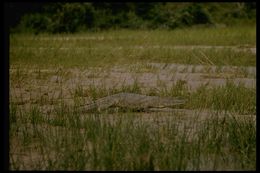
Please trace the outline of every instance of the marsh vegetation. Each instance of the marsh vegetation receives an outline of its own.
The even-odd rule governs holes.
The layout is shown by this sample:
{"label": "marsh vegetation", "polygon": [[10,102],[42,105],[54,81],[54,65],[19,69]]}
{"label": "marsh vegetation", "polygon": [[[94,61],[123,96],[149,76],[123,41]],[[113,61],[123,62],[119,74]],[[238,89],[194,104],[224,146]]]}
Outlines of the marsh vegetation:
{"label": "marsh vegetation", "polygon": [[[140,30],[120,29],[113,30],[89,31],[78,33],[62,33],[58,34],[40,33],[36,35],[32,33],[10,33],[10,63],[9,78],[10,82],[9,115],[10,124],[9,135],[10,149],[9,154],[11,170],[256,170],[256,25],[248,25],[219,27],[195,26],[188,28],[177,28],[173,30],[159,29],[152,30],[144,29]],[[131,109],[121,109],[114,107],[101,111],[85,112],[79,112],[78,106],[88,104],[100,98],[121,92],[137,93],[151,96],[176,97],[186,99],[187,103],[171,111],[151,112],[135,111]]]}

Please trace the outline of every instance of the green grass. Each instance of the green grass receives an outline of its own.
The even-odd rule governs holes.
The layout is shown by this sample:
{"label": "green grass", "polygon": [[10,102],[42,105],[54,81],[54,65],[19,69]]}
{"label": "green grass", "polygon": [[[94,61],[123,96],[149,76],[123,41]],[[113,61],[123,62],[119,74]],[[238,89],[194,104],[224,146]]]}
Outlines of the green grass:
{"label": "green grass", "polygon": [[125,64],[142,63],[150,62],[167,63],[192,64],[196,64],[209,65],[208,61],[199,53],[203,52],[211,62],[215,65],[223,65],[244,66],[242,65],[251,66],[255,66],[256,62],[255,54],[244,52],[237,52],[230,50],[225,50],[220,51],[216,50],[194,50],[170,49],[163,51],[160,49],[132,49],[128,48],[120,50],[114,50],[112,47],[108,49],[102,49],[93,50],[93,54],[89,54],[86,49],[81,49],[75,52],[73,49],[63,50],[49,50],[39,51],[36,49],[32,50],[28,49],[12,50],[11,47],[10,58],[12,65],[36,66],[47,67],[55,67],[59,66],[66,67],[75,67],[110,66]]}
{"label": "green grass", "polygon": [[[31,105],[28,109],[10,102],[10,141],[11,146],[10,161],[12,170],[21,170],[25,169],[36,170],[157,170],[254,170],[256,158],[256,126],[255,121],[246,115],[241,119],[236,118],[237,113],[255,114],[255,90],[246,88],[242,85],[236,85],[229,81],[226,86],[211,88],[202,86],[194,92],[190,93],[184,81],[178,81],[172,88],[160,90],[150,95],[168,96],[189,98],[188,104],[184,107],[189,109],[198,108],[207,108],[215,110],[209,113],[207,119],[199,123],[200,111],[189,117],[182,113],[171,113],[165,114],[157,113],[151,118],[145,120],[146,115],[142,116],[130,111],[111,114],[105,111],[86,114],[79,113],[76,106],[66,104],[65,99],[54,103],[54,109],[47,114],[41,112],[40,105]],[[103,88],[94,88],[85,90],[93,99],[98,99],[108,93],[118,92],[125,88],[107,90]],[[71,96],[81,97],[84,90],[80,85]],[[129,92],[138,92],[138,81],[131,86]],[[163,123],[161,118],[169,118]],[[26,153],[24,157],[16,154]],[[15,145],[19,140],[19,146]]]}
{"label": "green grass", "polygon": [[[221,45],[219,46],[226,45],[224,46],[233,45],[250,45],[254,46],[256,41],[256,25],[243,25],[245,26],[240,26],[221,28],[187,28],[171,30],[149,30],[114,30],[95,32],[90,32],[75,34],[63,34],[51,35],[41,34],[36,36],[29,34],[16,34],[10,35],[11,43],[13,43],[17,46],[26,46],[41,47],[39,46],[53,47],[57,48],[65,45],[69,47],[81,47],[85,46],[90,47],[93,45],[93,48],[99,46],[119,46],[140,45],[144,46],[153,45]],[[55,46],[51,44],[48,43],[56,43]],[[199,35],[203,33],[203,37]]]}
{"label": "green grass", "polygon": [[124,84],[120,87],[115,86],[115,87],[108,88],[103,84],[100,86],[96,86],[93,84],[88,85],[88,86],[83,88],[83,86],[82,85],[78,85],[71,93],[71,96],[76,99],[80,97],[88,97],[92,99],[92,100],[96,100],[99,98],[118,93],[123,92],[137,93],[141,93],[141,86],[136,79],[135,79],[132,85],[124,85]]}
{"label": "green grass", "polygon": [[256,92],[255,88],[247,88],[242,84],[236,85],[232,82],[228,81],[226,85],[224,86],[220,86],[215,88],[207,89],[203,86],[202,86],[195,92],[190,95],[191,101],[187,104],[191,104],[187,107],[196,108],[210,108],[216,110],[234,111],[239,113],[242,114],[255,114],[256,112]]}
{"label": "green grass", "polygon": [[[63,113],[56,112],[56,116],[53,121],[47,118],[43,119],[39,118],[42,114],[41,113],[35,114],[35,108],[26,112],[17,112],[15,106],[11,106],[12,117],[11,121],[10,140],[20,140],[23,144],[14,149],[11,144],[11,151],[17,150],[27,152],[32,151],[40,156],[36,159],[32,159],[30,165],[24,160],[15,159],[15,154],[10,154],[11,162],[11,169],[18,170],[25,169],[46,170],[226,170],[255,170],[255,158],[256,136],[255,122],[251,121],[239,121],[231,116],[225,115],[224,119],[219,117],[217,113],[212,113],[212,118],[204,121],[202,125],[198,125],[198,129],[195,133],[191,135],[191,129],[183,127],[184,129],[177,123],[178,119],[176,115],[170,113],[171,121],[166,121],[166,123],[158,124],[159,117],[163,116],[158,113],[157,117],[150,122],[146,122],[137,115],[132,113],[124,114],[118,114],[113,116],[106,114],[92,114],[86,115],[79,120],[79,114],[71,109],[65,109]],[[18,117],[22,118],[29,117],[31,121],[31,125],[20,121]],[[194,121],[190,121],[186,126],[193,126]],[[33,157],[29,153],[28,158]],[[108,120],[108,116],[113,119]]]}
{"label": "green grass", "polygon": [[188,87],[186,81],[179,80],[169,88],[165,87],[166,86],[162,87],[156,91],[152,90],[152,89],[147,92],[148,95],[155,95],[164,96],[179,97],[184,98],[188,100],[187,104],[184,107],[188,109],[208,109],[228,111],[232,111],[236,112],[240,114],[256,114],[256,92],[255,88],[248,88],[241,84],[235,84],[234,82],[227,80],[226,85],[214,87],[208,87],[207,84],[199,86],[195,91],[191,92]]}
{"label": "green grass", "polygon": [[[194,91],[190,90],[185,80],[179,80],[170,87],[158,76],[157,87],[145,90],[143,84],[139,83],[138,78],[139,73],[156,73],[160,69],[146,62],[217,65],[216,75],[222,75],[221,67],[225,65],[246,66],[256,66],[255,54],[224,49],[220,51],[213,49],[205,49],[187,50],[166,48],[173,45],[200,45],[243,46],[256,47],[256,30],[255,26],[212,28],[197,28],[168,31],[163,30],[145,31],[137,31],[123,30],[92,33],[84,33],[72,35],[40,35],[36,36],[21,34],[10,35],[10,67],[18,69],[10,72],[10,128],[9,132],[10,148],[10,169],[17,170],[151,170],[256,170],[256,125],[251,116],[256,114],[256,88],[248,88],[241,84],[238,85],[227,79],[226,85],[213,87],[204,84]],[[193,110],[194,115],[189,116],[181,112],[157,113],[148,115],[132,110],[123,111],[119,110],[85,113],[80,113],[77,106],[83,103],[85,97],[94,100],[120,92],[127,92],[161,96],[179,97],[189,100],[182,108]],[[74,77],[72,72],[65,67],[75,67],[79,70],[98,66],[103,67],[84,74],[88,81],[98,77],[105,79],[109,74],[102,76],[104,71],[111,73],[107,68],[115,65],[126,65],[121,67],[129,67],[128,72],[133,75],[134,82],[130,85],[126,85],[124,81],[109,88],[105,84],[96,86],[94,82],[90,85],[78,84],[74,88],[70,88],[68,94],[74,104],[67,104],[64,91],[65,81]],[[250,74],[244,69],[237,69],[231,74],[246,77]],[[211,110],[208,115],[208,119],[200,121],[203,109]],[[47,80],[51,80],[52,86],[46,89],[42,86],[49,84]],[[53,106],[48,113],[43,113],[47,108],[42,106]],[[55,90],[60,95],[56,98],[51,90]],[[201,72],[206,74],[211,73],[209,68]],[[181,70],[182,74],[188,71],[188,67]],[[244,114],[242,118],[238,119],[237,114]],[[24,90],[33,96],[27,97]],[[52,80],[53,75],[60,78]],[[190,72],[196,71],[194,66]],[[27,69],[34,69],[30,73]],[[38,49],[43,46],[47,49]],[[138,66],[129,66],[136,63]]]}
{"label": "green grass", "polygon": [[54,66],[72,67],[101,66],[109,66],[117,64],[124,64],[146,62],[181,63],[188,64],[207,64],[209,61],[216,65],[238,65],[255,66],[256,62],[255,54],[244,52],[237,52],[229,49],[217,50],[202,49],[198,50],[172,49],[171,46],[207,45],[216,46],[244,46],[255,47],[256,43],[256,30],[255,26],[242,26],[240,27],[214,28],[203,28],[181,29],[170,31],[163,30],[145,31],[141,31],[121,30],[91,33],[60,35],[38,35],[38,36],[22,34],[18,34],[10,35],[10,63],[13,65],[24,65],[45,67]]}

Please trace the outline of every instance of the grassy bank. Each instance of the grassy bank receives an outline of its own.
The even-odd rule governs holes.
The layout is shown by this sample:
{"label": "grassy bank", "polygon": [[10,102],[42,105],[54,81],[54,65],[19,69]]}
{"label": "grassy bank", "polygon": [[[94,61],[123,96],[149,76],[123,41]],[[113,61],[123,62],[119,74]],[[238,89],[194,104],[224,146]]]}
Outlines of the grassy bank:
{"label": "grassy bank", "polygon": [[256,136],[255,121],[246,118],[238,120],[232,115],[227,114],[222,117],[217,113],[211,113],[210,118],[200,123],[195,119],[201,114],[196,114],[184,124],[180,121],[180,117],[186,117],[181,114],[169,114],[167,120],[163,123],[161,117],[166,115],[157,114],[147,122],[142,116],[133,113],[109,115],[110,114],[90,114],[80,118],[80,115],[71,108],[59,106],[54,114],[54,118],[41,114],[37,107],[33,107],[28,111],[21,111],[14,105],[10,105],[11,116],[10,137],[10,161],[12,170],[20,170],[24,169],[35,170],[254,170],[256,158],[255,154],[256,144]]}
{"label": "grassy bank", "polygon": [[[10,127],[9,133],[10,151],[10,169],[15,170],[256,170],[256,89],[254,85],[256,75],[253,67],[246,68],[246,66],[256,66],[256,54],[247,49],[256,47],[256,26],[245,26],[241,27],[211,28],[196,27],[188,29],[139,31],[124,30],[62,35],[52,35],[10,34]],[[122,92],[126,92],[169,97],[179,97],[187,100],[186,104],[182,105],[172,112],[135,112],[130,109],[110,109],[102,111],[94,111],[90,113],[79,112],[78,106],[100,98]],[[194,49],[190,46],[221,46],[217,48],[198,47]],[[182,64],[197,64],[205,66],[186,66]],[[202,84],[197,86],[191,89],[193,84]],[[168,63],[169,66],[157,63]]]}
{"label": "grassy bank", "polygon": [[[191,94],[184,84],[180,81],[171,88],[148,93],[148,95],[169,96],[180,96],[188,99],[185,109],[195,110],[192,114],[186,114],[182,112],[177,112],[146,114],[133,112],[129,110],[123,113],[106,111],[89,113],[81,113],[77,111],[77,100],[85,95],[87,95],[94,100],[105,96],[109,93],[128,92],[141,93],[140,85],[136,83],[131,86],[108,90],[104,88],[91,87],[84,89],[79,86],[71,95],[76,103],[72,105],[67,103],[62,97],[57,101],[49,99],[39,102],[19,105],[15,103],[15,98],[11,98],[10,109],[10,165],[12,170],[21,170],[25,169],[34,170],[254,170],[256,158],[256,124],[250,115],[255,114],[256,97],[255,89],[248,89],[241,85],[230,83],[223,87],[207,88],[203,86]],[[42,112],[44,105],[52,105],[54,109],[47,113]],[[213,110],[204,116],[203,109]],[[239,117],[238,114],[250,114]],[[202,116],[207,119],[201,120]]]}
{"label": "grassy bank", "polygon": [[115,31],[116,30],[93,33],[86,33],[69,35],[28,35],[18,34],[10,35],[10,64],[17,64],[42,66],[62,66],[66,67],[89,66],[105,66],[119,64],[125,64],[143,62],[183,63],[186,64],[204,64],[210,62],[216,65],[235,65],[254,66],[256,62],[255,54],[245,51],[237,51],[229,48],[217,49],[211,48],[203,49],[205,48],[192,49],[191,46],[235,46],[238,48],[255,47],[256,43],[256,30],[255,26],[244,26],[240,27],[214,28],[201,28],[179,29],[168,31],[164,30],[144,31],[121,30]]}

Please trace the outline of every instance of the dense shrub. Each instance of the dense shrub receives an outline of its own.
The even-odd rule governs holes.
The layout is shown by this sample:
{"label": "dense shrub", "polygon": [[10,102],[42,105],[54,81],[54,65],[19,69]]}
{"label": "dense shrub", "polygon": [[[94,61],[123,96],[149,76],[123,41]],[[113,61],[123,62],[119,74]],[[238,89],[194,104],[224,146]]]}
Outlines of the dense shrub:
{"label": "dense shrub", "polygon": [[42,15],[38,13],[34,14],[30,14],[23,16],[22,21],[21,19],[21,24],[20,28],[22,28],[22,29],[36,33],[36,34],[40,32],[44,32],[48,31],[48,27],[50,23],[50,19],[44,15]]}
{"label": "dense shrub", "polygon": [[[86,8],[85,5],[83,5],[79,3],[72,3],[70,4],[66,3],[62,6],[61,10],[57,10],[57,11],[53,17],[52,20],[52,32],[56,33],[57,32],[75,32],[79,28],[81,24],[86,24],[90,26],[91,26],[91,13],[90,8]],[[89,16],[86,16],[86,9],[88,9],[87,14]],[[90,19],[88,20],[85,18],[89,17]],[[87,20],[87,24],[86,22]]]}
{"label": "dense shrub", "polygon": [[189,6],[188,7],[183,9],[180,14],[176,21],[177,25],[182,25],[191,26],[197,24],[211,24],[212,22],[210,14],[204,9],[203,9],[201,5],[197,4],[193,4]]}
{"label": "dense shrub", "polygon": [[136,3],[132,2],[128,3],[105,3],[101,2],[83,3],[57,3],[47,3],[43,8],[43,13],[36,13],[26,14],[22,17],[19,27],[21,31],[31,31],[36,33],[43,32],[59,33],[66,32],[72,33],[82,30],[92,30],[115,28],[129,28],[136,29],[140,28],[153,29],[160,28],[173,29],[179,27],[189,27],[195,25],[205,25],[218,23],[228,24],[232,24],[233,21],[238,21],[242,19],[255,21],[256,15],[256,4],[248,2],[246,3],[168,3],[155,2],[151,3]]}

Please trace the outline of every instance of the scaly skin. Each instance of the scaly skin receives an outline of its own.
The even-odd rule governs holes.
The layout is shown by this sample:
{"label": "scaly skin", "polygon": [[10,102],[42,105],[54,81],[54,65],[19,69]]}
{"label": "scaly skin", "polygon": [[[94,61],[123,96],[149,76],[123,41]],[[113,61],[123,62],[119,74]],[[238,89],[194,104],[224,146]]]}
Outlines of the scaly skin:
{"label": "scaly skin", "polygon": [[98,111],[103,110],[113,106],[114,107],[129,108],[139,110],[149,110],[149,108],[169,108],[176,105],[180,105],[184,104],[187,100],[167,97],[149,96],[131,93],[119,93],[113,95],[102,98],[95,101],[94,103],[86,105],[79,107],[79,110],[85,112],[97,109]]}

